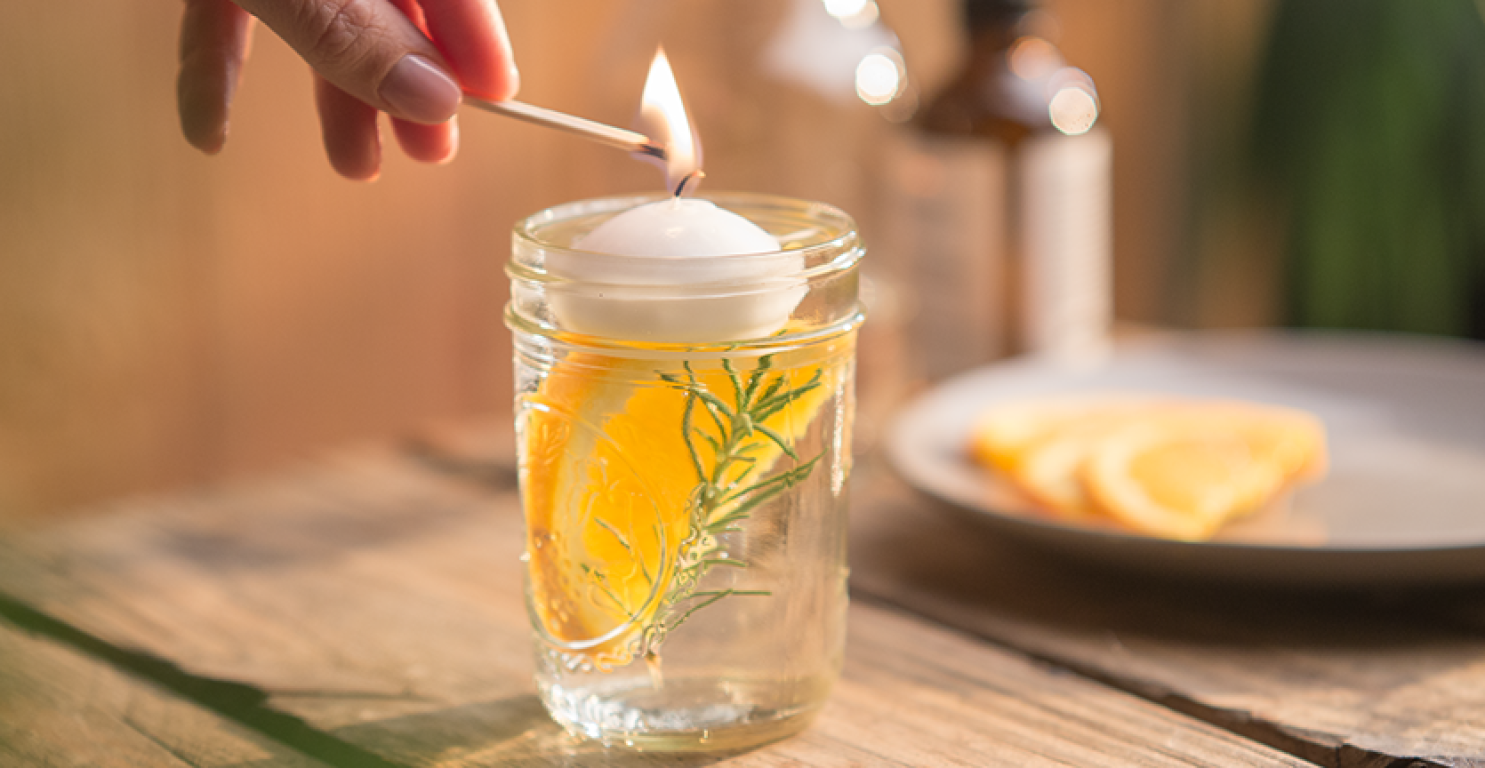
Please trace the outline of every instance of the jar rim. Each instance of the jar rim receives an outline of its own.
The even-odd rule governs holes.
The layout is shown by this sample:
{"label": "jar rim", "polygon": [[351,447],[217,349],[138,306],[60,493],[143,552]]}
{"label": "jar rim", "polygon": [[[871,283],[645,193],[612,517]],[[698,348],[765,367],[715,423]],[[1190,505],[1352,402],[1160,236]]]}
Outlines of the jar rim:
{"label": "jar rim", "polygon": [[[786,246],[778,251],[705,257],[709,264],[730,264],[784,259],[800,264],[802,269],[774,277],[796,280],[852,267],[866,252],[853,218],[839,208],[825,203],[781,196],[741,192],[716,192],[688,198],[706,200],[763,226],[765,222],[780,224],[787,217],[813,222],[811,227],[790,232],[770,232]],[[677,260],[673,258],[606,254],[577,248],[544,235],[558,224],[588,217],[596,223],[631,208],[668,199],[670,195],[646,194],[595,198],[555,205],[519,220],[512,229],[512,255],[505,269],[509,278],[543,282],[580,282],[545,269],[545,256],[553,254],[577,258],[600,257],[613,263],[640,268],[653,265],[673,266]],[[542,255],[542,263],[520,258],[523,253]],[[598,286],[606,283],[583,279],[586,284]],[[715,284],[733,283],[733,279],[718,279]],[[695,285],[703,287],[714,283],[704,281]]]}

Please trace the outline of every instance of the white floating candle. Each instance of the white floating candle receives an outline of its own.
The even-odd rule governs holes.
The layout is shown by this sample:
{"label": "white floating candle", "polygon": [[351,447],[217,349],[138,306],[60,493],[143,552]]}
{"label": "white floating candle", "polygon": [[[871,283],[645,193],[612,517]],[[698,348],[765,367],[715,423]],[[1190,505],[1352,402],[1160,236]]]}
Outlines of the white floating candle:
{"label": "white floating candle", "polygon": [[751,221],[706,200],[674,198],[635,207],[608,220],[574,244],[584,250],[627,256],[646,256],[669,259],[703,259],[729,255],[770,253],[780,250],[780,241]]}
{"label": "white floating candle", "polygon": [[780,241],[751,221],[705,200],[675,198],[642,205],[618,214],[574,243],[575,251],[550,253],[545,264],[549,273],[575,281],[570,290],[554,289],[549,298],[559,326],[579,333],[639,341],[687,343],[734,341],[768,336],[781,329],[804,294],[798,255],[781,250]]}

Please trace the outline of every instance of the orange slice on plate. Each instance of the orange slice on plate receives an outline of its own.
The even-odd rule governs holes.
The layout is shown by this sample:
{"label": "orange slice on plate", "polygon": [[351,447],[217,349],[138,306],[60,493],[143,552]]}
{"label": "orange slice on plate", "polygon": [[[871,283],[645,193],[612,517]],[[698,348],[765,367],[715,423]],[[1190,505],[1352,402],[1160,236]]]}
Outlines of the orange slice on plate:
{"label": "orange slice on plate", "polygon": [[1091,450],[1109,432],[1123,425],[1126,418],[1150,404],[1148,398],[1116,395],[1055,397],[1043,399],[1011,401],[984,411],[976,421],[972,432],[970,450],[982,465],[999,471],[1025,495],[1047,511],[1072,519],[1086,519],[1096,513],[1083,489],[1079,473]]}
{"label": "orange slice on plate", "polygon": [[1108,516],[1137,531],[1173,539],[1198,540],[1209,538],[1222,524],[1259,508],[1283,487],[1284,475],[1276,463],[1257,458],[1241,438],[1228,432],[1162,428],[1156,425],[1136,425],[1109,436],[1092,452],[1081,474],[1093,503]]}
{"label": "orange slice on plate", "polygon": [[972,430],[970,448],[975,458],[987,467],[1010,471],[1021,462],[1027,451],[1065,427],[1074,426],[1090,417],[1099,417],[1114,409],[1134,405],[1144,400],[1115,396],[1069,396],[1042,399],[1009,401],[986,410],[977,417]]}
{"label": "orange slice on plate", "polygon": [[1267,506],[1295,483],[1322,475],[1327,464],[1323,426],[1313,416],[1298,410],[1239,401],[1164,399],[1129,394],[1008,402],[989,409],[977,419],[969,448],[979,462],[997,471],[1048,512],[1068,520],[1087,522],[1104,519],[1145,534],[1188,540],[1207,538],[1226,523]]}
{"label": "orange slice on plate", "polygon": [[1084,489],[1081,474],[1082,468],[1106,437],[1124,427],[1135,412],[1125,408],[1111,409],[1084,413],[1029,441],[1005,460],[1004,471],[1017,487],[1034,501],[1066,518],[1077,520],[1085,520],[1100,514]]}
{"label": "orange slice on plate", "polygon": [[1325,464],[1324,432],[1317,418],[1296,410],[1234,402],[1186,403],[1163,406],[1107,435],[1091,452],[1081,470],[1081,480],[1091,502],[1105,515],[1139,532],[1175,539],[1200,540],[1208,538],[1224,525],[1265,507],[1298,480],[1319,474]]}

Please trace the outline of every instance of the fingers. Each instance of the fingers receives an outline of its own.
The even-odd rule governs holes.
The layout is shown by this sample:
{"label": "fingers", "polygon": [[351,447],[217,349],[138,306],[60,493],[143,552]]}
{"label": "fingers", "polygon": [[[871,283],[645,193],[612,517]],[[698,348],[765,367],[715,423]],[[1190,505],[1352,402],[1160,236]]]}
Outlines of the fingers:
{"label": "fingers", "polygon": [[377,127],[378,113],[376,109],[332,84],[322,77],[315,75],[315,94],[325,148],[332,166],[338,173],[350,179],[367,181],[374,180],[378,175],[381,155],[380,140]]}
{"label": "fingers", "polygon": [[241,68],[248,54],[252,21],[252,16],[227,0],[186,0],[180,38],[180,70],[177,83],[177,103],[183,133],[189,143],[209,154],[216,154],[224,144],[228,129],[230,104],[240,79]]}
{"label": "fingers", "polygon": [[488,99],[501,100],[512,98],[519,88],[519,76],[503,19],[494,0],[420,0],[428,31],[454,70],[464,90]]}
{"label": "fingers", "polygon": [[[426,125],[393,118],[394,133],[403,149],[411,158],[424,162],[442,163],[452,159],[457,150],[458,142],[457,118],[451,118],[447,122],[435,125]],[[426,18],[417,0],[391,0],[395,7],[400,11],[424,34],[428,34]]]}
{"label": "fingers", "polygon": [[[384,0],[236,0],[242,8],[261,19],[302,56],[325,80],[367,105],[401,118],[421,123],[441,123],[453,115],[461,100],[461,88],[449,73],[441,53],[404,14]],[[324,114],[325,98],[319,99]]]}
{"label": "fingers", "polygon": [[458,148],[458,130],[456,117],[444,123],[435,125],[427,125],[396,119],[392,120],[394,132],[403,151],[410,157],[421,162],[436,163],[445,163],[453,158]]}
{"label": "fingers", "polygon": [[520,83],[505,26],[494,0],[188,0],[181,36],[181,70],[178,93],[181,122],[188,141],[210,154],[220,150],[226,138],[229,107],[249,45],[252,17],[260,18],[316,69],[315,92],[325,146],[334,169],[352,179],[374,179],[378,173],[381,155],[376,116],[380,110],[391,114],[397,139],[411,157],[428,163],[450,160],[458,147],[458,128],[451,120],[466,90],[494,100],[513,97]]}
{"label": "fingers", "polygon": [[[372,181],[378,177],[381,153],[377,111],[316,75],[315,80],[316,103],[322,129],[323,142],[332,166],[338,173],[353,180]],[[423,162],[443,163],[451,159],[457,150],[458,139],[457,124],[455,118],[440,124],[428,125],[393,119],[394,132],[405,152],[414,159]]]}

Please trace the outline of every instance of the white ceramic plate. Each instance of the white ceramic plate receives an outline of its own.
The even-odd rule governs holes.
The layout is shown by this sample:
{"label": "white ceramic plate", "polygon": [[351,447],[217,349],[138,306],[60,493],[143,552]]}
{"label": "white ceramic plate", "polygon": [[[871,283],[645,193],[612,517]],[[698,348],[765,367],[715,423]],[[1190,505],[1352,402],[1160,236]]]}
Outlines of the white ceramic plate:
{"label": "white ceramic plate", "polygon": [[[1088,561],[1141,571],[1249,583],[1327,587],[1418,586],[1485,582],[1485,344],[1408,337],[1338,334],[1178,334],[1122,345],[1112,361],[1094,370],[1072,371],[1026,361],[986,366],[951,379],[915,400],[899,415],[887,440],[888,457],[911,485],[962,510],[1000,534]],[[1023,505],[994,476],[968,459],[965,449],[973,418],[981,409],[1004,400],[1085,392],[1151,392],[1207,397],[1234,397],[1307,409],[1326,422],[1332,463],[1327,478],[1294,494],[1289,510],[1232,525],[1211,542],[1187,543],[1058,522]]]}

